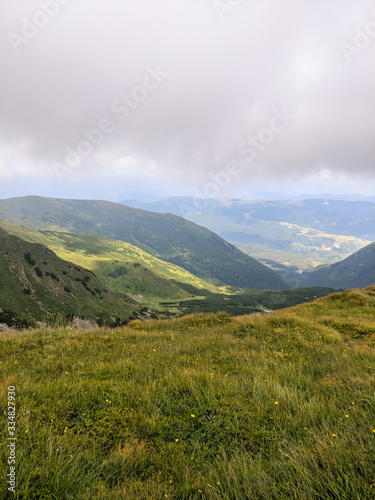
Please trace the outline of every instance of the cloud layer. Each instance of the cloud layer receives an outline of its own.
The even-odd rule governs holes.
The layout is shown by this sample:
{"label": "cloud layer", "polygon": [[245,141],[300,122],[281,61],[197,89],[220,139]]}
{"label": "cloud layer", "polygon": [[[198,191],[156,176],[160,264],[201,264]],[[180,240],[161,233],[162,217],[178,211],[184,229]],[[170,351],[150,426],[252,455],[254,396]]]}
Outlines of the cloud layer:
{"label": "cloud layer", "polygon": [[[222,171],[230,160],[239,159],[244,163],[242,173],[233,181],[241,185],[251,179],[305,178],[338,179],[374,179],[374,142],[375,120],[373,90],[375,86],[375,3],[369,1],[247,0],[232,8],[233,1],[149,0],[76,0],[69,2],[54,0],[7,0],[1,3],[2,25],[0,100],[1,109],[0,136],[0,180],[15,174],[57,178],[52,165],[56,162],[67,165],[67,153],[89,137],[98,144],[63,174],[62,178],[109,174],[122,180],[141,176],[154,177],[168,184],[196,186],[208,181],[210,172]],[[274,109],[286,109],[295,116],[283,131],[274,135],[251,163],[238,153],[240,142],[257,136],[263,128],[268,128]],[[101,138],[92,131],[100,128],[104,119],[111,124]],[[162,76],[151,79],[144,79],[151,71]],[[30,23],[43,25],[34,32]]]}

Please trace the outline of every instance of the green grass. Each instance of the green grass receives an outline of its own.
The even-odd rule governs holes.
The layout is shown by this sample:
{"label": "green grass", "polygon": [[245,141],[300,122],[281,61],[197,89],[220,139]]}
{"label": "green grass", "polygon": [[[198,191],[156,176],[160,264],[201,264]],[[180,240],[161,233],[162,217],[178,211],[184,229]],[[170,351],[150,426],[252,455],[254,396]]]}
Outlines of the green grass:
{"label": "green grass", "polygon": [[[16,386],[17,464],[17,486],[14,498],[27,499],[209,499],[348,499],[365,500],[374,498],[375,476],[375,288],[345,292],[272,314],[231,318],[224,314],[194,315],[167,321],[133,322],[120,329],[87,332],[63,329],[2,334],[0,351],[1,399],[5,405],[8,385]],[[2,447],[0,497],[5,499],[6,449],[6,420],[0,430]]]}

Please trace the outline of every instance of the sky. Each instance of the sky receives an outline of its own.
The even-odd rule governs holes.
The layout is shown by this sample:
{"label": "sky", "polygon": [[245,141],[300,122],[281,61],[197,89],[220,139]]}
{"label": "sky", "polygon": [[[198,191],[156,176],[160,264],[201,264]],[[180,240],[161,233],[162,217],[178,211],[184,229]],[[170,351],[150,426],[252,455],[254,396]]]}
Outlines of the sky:
{"label": "sky", "polygon": [[33,194],[65,198],[128,199],[149,199],[177,195],[222,198],[228,197],[251,198],[253,192],[277,192],[292,195],[303,193],[323,193],[374,195],[375,123],[375,1],[344,0],[0,0],[0,198]]}

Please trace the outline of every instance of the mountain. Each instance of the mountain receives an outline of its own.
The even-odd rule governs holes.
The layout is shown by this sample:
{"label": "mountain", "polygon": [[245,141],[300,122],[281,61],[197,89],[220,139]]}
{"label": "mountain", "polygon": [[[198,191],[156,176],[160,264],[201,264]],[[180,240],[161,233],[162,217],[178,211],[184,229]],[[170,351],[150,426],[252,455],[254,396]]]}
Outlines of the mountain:
{"label": "mountain", "polygon": [[93,320],[99,324],[113,325],[123,323],[139,315],[141,307],[133,300],[124,294],[111,290],[90,271],[79,266],[65,261],[57,257],[55,253],[43,245],[27,242],[15,236],[0,228],[0,323],[18,326],[32,326],[37,321],[48,321],[58,318],[66,319],[74,317]]}
{"label": "mountain", "polygon": [[375,204],[365,201],[343,201],[322,199],[294,200],[281,201],[259,200],[253,201],[226,199],[219,200],[211,199],[202,200],[185,197],[177,197],[145,202],[125,201],[131,206],[160,213],[169,212],[184,216],[189,220],[208,228],[250,255],[279,272],[287,279],[289,272],[284,272],[284,268],[305,270],[319,265],[337,262],[369,244],[375,239]]}
{"label": "mountain", "polygon": [[361,288],[370,286],[375,284],[375,242],[371,244],[353,254],[341,262],[333,264],[330,266],[303,273],[300,276],[300,283],[304,286],[320,286],[346,289],[351,288]]}
{"label": "mountain", "polygon": [[295,200],[318,199],[334,200],[353,201],[366,201],[375,202],[375,196],[371,195],[355,194],[316,193],[287,194],[278,192],[261,191],[253,192],[245,190],[237,193],[242,199],[251,200],[257,200],[261,199],[266,200]]}
{"label": "mountain", "polygon": [[158,214],[128,207],[123,205],[105,201],[56,199],[33,196],[25,197],[0,200],[0,219],[41,229],[103,236],[129,242],[154,256],[180,266],[201,278],[220,284],[262,289],[284,289],[290,286],[277,274],[207,229],[172,214]]}
{"label": "mountain", "polygon": [[[51,249],[61,258],[79,265],[94,272],[107,286],[132,296],[138,302],[150,304],[163,300],[179,300],[193,297],[192,292],[199,297],[207,292],[214,293],[228,293],[230,287],[217,287],[199,278],[180,267],[157,258],[126,242],[99,236],[52,231],[44,231],[33,228],[22,226],[0,220],[0,226],[11,234],[15,235],[29,242],[40,243]],[[191,292],[186,292],[187,287]]]}
{"label": "mountain", "polygon": [[217,287],[193,275],[184,269],[156,258],[128,243],[103,237],[52,231],[43,231],[6,222],[0,220],[0,226],[9,232],[27,241],[41,243],[51,249],[61,258],[93,271],[99,279],[109,287],[129,295],[145,307],[149,308],[166,317],[194,312],[214,312],[225,311],[229,314],[240,315],[283,308],[310,301],[336,291],[335,289],[318,287],[310,288],[296,288],[282,291],[272,290],[265,291],[232,287]]}

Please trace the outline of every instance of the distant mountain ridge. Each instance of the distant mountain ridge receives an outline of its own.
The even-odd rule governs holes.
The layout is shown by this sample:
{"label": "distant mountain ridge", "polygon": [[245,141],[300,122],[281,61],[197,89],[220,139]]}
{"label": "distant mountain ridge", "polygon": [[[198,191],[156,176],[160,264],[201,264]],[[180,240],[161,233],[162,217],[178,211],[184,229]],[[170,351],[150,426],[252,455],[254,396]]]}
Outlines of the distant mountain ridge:
{"label": "distant mountain ridge", "polygon": [[40,229],[62,231],[103,236],[128,242],[163,260],[176,264],[202,278],[221,284],[225,283],[233,286],[262,289],[289,289],[289,284],[278,274],[244,253],[209,230],[175,215],[169,214],[157,214],[110,202],[91,200],[69,200],[29,196],[25,197],[0,200],[0,219]]}
{"label": "distant mountain ridge", "polygon": [[285,279],[289,279],[289,273],[308,269],[321,265],[328,265],[342,260],[375,240],[375,204],[367,201],[343,201],[324,199],[290,200],[257,200],[253,201],[233,199],[197,199],[189,197],[172,197],[148,202],[129,200],[123,202],[131,206],[161,213],[169,212],[182,215],[189,220],[206,227],[264,264],[279,272]]}
{"label": "distant mountain ridge", "polygon": [[161,213],[171,213],[182,216],[190,207],[192,215],[188,219],[201,223],[205,220],[209,220],[209,213],[237,224],[242,223],[249,226],[253,225],[255,221],[284,222],[333,234],[350,235],[375,240],[375,203],[368,201],[354,201],[319,199],[289,200],[257,200],[253,201],[225,198],[227,199],[198,199],[190,197],[173,197],[152,201],[125,200],[120,202],[129,206]]}

